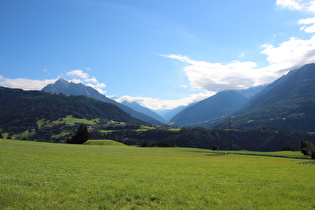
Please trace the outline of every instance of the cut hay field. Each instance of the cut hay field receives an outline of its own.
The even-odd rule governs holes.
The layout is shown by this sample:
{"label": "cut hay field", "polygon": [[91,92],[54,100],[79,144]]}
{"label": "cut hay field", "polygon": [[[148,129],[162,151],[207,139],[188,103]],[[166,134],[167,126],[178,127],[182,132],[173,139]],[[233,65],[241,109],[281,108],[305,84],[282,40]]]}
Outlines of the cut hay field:
{"label": "cut hay field", "polygon": [[315,165],[297,164],[304,160],[275,157],[229,154],[225,155],[210,155],[208,150],[185,148],[141,148],[103,142],[104,145],[76,145],[45,143],[0,139],[0,209],[315,209]]}

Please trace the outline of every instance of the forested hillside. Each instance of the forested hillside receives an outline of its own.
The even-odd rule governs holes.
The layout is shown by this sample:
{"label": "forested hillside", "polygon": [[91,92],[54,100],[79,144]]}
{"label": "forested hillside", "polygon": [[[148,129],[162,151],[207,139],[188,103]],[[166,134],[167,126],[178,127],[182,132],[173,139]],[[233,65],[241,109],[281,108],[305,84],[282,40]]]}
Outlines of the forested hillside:
{"label": "forested hillside", "polygon": [[0,128],[6,131],[22,131],[36,125],[37,121],[42,119],[49,120],[55,120],[71,115],[76,118],[92,119],[97,118],[130,123],[145,124],[144,122],[134,118],[117,107],[111,104],[100,101],[83,96],[67,96],[63,94],[52,94],[40,91],[24,91],[20,89],[13,89],[0,87],[0,101],[1,99],[0,108]]}

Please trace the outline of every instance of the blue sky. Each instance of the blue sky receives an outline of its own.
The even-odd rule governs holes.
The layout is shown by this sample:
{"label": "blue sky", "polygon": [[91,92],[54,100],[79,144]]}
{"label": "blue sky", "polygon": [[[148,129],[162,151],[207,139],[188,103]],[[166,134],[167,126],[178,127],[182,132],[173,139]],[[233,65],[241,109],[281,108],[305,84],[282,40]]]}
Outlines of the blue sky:
{"label": "blue sky", "polygon": [[70,80],[92,86],[107,96],[114,97],[119,101],[126,100],[137,102],[152,109],[166,109],[188,104],[205,98],[225,89],[241,89],[272,82],[290,70],[315,61],[315,1],[303,0],[224,0],[220,1],[198,0],[127,0],[0,0],[0,85],[25,89],[39,89],[61,77]]}

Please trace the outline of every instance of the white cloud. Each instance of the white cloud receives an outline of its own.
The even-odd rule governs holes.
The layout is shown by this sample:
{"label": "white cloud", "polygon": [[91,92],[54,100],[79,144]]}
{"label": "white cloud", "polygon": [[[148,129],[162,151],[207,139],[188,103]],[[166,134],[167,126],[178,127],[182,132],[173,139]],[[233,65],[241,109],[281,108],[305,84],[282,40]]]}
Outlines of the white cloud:
{"label": "white cloud", "polygon": [[104,83],[99,83],[95,85],[93,84],[90,83],[86,84],[86,85],[91,87],[97,90],[99,93],[104,94],[107,92],[102,89],[103,88],[106,86]]}
{"label": "white cloud", "polygon": [[197,94],[192,94],[187,97],[181,99],[175,100],[163,100],[156,98],[145,97],[141,97],[123,96],[118,98],[114,98],[117,102],[121,102],[125,101],[132,102],[136,102],[143,106],[153,110],[170,109],[177,108],[175,107],[181,106],[185,106],[195,102],[197,102],[204,99],[209,97],[215,94],[215,92],[201,92]]}
{"label": "white cloud", "polygon": [[303,65],[309,63],[315,62],[315,34],[310,40],[304,40],[293,37],[289,40],[282,43],[280,46],[276,47],[272,45],[268,44],[263,45],[264,49],[262,53],[267,55],[267,61],[271,64],[269,65],[275,67],[279,70],[288,69],[292,69]]}
{"label": "white cloud", "polygon": [[18,88],[26,90],[40,90],[47,85],[51,83],[54,83],[57,79],[39,80],[34,80],[22,78],[11,79],[3,77],[4,76],[0,75],[0,86],[2,86],[12,88]]}
{"label": "white cloud", "polygon": [[299,24],[311,24],[315,23],[315,17],[311,18],[301,19],[299,21]]}
{"label": "white cloud", "polygon": [[85,73],[81,70],[72,70],[74,71],[67,72],[67,74],[65,75],[69,76],[73,76],[78,77],[84,79],[86,79],[90,76],[86,73]]}
{"label": "white cloud", "polygon": [[293,10],[302,10],[315,13],[315,1],[313,0],[277,0],[275,4],[281,7]]}
{"label": "white cloud", "polygon": [[68,81],[75,83],[77,84],[82,83],[83,83],[83,81],[79,79],[72,79]]}
{"label": "white cloud", "polygon": [[97,79],[94,77],[90,78],[85,79],[86,82],[98,83]]}
{"label": "white cloud", "polygon": [[300,1],[292,0],[277,0],[276,3],[276,5],[286,8],[294,10],[299,10],[303,9],[303,7],[300,3]]}
{"label": "white cloud", "polygon": [[306,32],[307,33],[315,33],[315,17],[311,18],[301,19],[299,21],[299,24],[303,25],[305,25],[300,28],[301,32],[302,30]]}
{"label": "white cloud", "polygon": [[[90,76],[89,74],[84,72],[81,70],[74,70],[66,73],[67,76],[72,78],[71,81],[77,83],[84,83],[82,84],[88,83],[85,85],[87,85],[97,90],[99,93],[104,94],[106,93],[106,91],[102,89],[106,87],[107,86],[103,83],[100,83],[94,76]],[[92,69],[88,68],[86,69],[89,71]]]}
{"label": "white cloud", "polygon": [[193,60],[186,56],[178,55],[163,55],[163,56],[174,59],[178,60],[186,64],[183,70],[184,70],[192,88],[201,90],[206,91],[211,91],[215,92],[224,90],[229,89],[243,89],[261,84],[259,78],[265,76],[265,73],[255,69],[257,65],[255,62],[246,62],[234,61],[228,64],[215,63],[211,63],[203,61],[199,61]]}
{"label": "white cloud", "polygon": [[192,88],[207,91],[213,91],[215,92],[230,89],[243,89],[259,85],[270,83],[290,70],[297,68],[305,64],[315,62],[315,35],[310,40],[304,40],[293,37],[277,46],[278,47],[269,44],[265,44],[261,47],[265,48],[261,53],[266,55],[269,66],[258,68],[256,62],[247,62],[233,61],[227,64],[215,63],[211,63],[203,61],[199,61],[193,60],[186,56],[178,55],[163,55],[163,56],[180,61],[186,64],[183,70],[186,74]]}
{"label": "white cloud", "polygon": [[310,11],[314,13],[315,13],[315,1],[311,1],[309,6],[308,9]]}

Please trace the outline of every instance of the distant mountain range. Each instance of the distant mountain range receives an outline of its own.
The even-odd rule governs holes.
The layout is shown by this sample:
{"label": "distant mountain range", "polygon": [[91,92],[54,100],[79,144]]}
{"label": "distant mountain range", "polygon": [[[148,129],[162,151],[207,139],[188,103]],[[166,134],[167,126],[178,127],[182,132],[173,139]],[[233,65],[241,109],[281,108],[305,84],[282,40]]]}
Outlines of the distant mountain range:
{"label": "distant mountain range", "polygon": [[83,85],[82,83],[76,84],[78,83],[69,82],[62,78],[58,80],[53,84],[50,84],[46,86],[42,89],[42,91],[50,93],[62,93],[68,95],[82,95],[95,99],[105,102],[110,103],[118,107],[129,114],[133,117],[154,125],[162,124],[162,122],[152,117],[140,112],[133,109],[123,104],[119,103],[112,99],[108,98],[104,95],[100,93],[96,90],[91,87]]}
{"label": "distant mountain range", "polygon": [[[49,111],[44,111],[44,107],[40,107],[39,104],[43,106],[55,97],[57,101],[61,104],[61,100],[69,101],[71,99],[73,103],[73,98],[64,96],[67,95],[81,95],[111,104],[116,108],[108,108],[108,105],[99,105],[106,110],[101,110],[95,111],[95,108],[87,108],[93,113],[98,113],[102,116],[111,109],[116,114],[120,110],[129,114],[130,119],[136,118],[140,120],[154,125],[166,123],[177,126],[201,126],[209,128],[227,128],[228,117],[231,118],[233,126],[237,128],[244,128],[273,127],[278,129],[304,131],[315,131],[315,64],[308,64],[300,68],[292,71],[267,86],[262,86],[251,88],[244,90],[230,90],[219,92],[213,96],[196,103],[170,110],[161,111],[157,113],[134,102],[129,102],[125,101],[120,103],[101,94],[91,87],[66,81],[65,79],[60,79],[54,83],[46,86],[42,90],[49,93],[64,93],[66,95],[51,94],[44,95],[39,91],[27,91],[5,88],[1,88],[2,94],[2,101],[12,100],[25,105],[26,109],[14,104],[14,108],[19,109],[18,113],[28,109],[29,112],[42,111],[40,115],[50,116],[50,112],[55,109],[48,104]],[[9,105],[2,102],[1,107],[2,114],[1,122],[4,119],[8,120],[11,115],[19,121],[24,119],[19,119],[14,112],[9,110]],[[87,112],[82,109],[80,111],[73,111],[69,108],[65,108],[71,114],[90,118]],[[76,98],[84,104],[88,99]],[[11,98],[14,96],[18,97],[21,96],[23,100]],[[34,108],[30,108],[26,103],[33,104]],[[43,97],[38,101],[36,101],[39,96]],[[11,123],[13,127],[15,122],[4,122]],[[5,98],[6,94],[11,96]],[[91,104],[96,104],[94,100]],[[24,113],[23,116],[29,116]],[[66,107],[71,105],[63,105]],[[162,115],[164,119],[160,116],[158,114]]]}
{"label": "distant mountain range", "polygon": [[120,103],[122,103],[122,104],[127,106],[137,111],[153,118],[159,121],[159,122],[166,123],[168,122],[162,117],[150,109],[147,108],[142,106],[136,102],[132,102],[124,101]]}
{"label": "distant mountain range", "polygon": [[172,109],[161,110],[157,110],[156,113],[157,113],[161,116],[168,122],[177,114],[195,103],[191,103],[193,104],[190,104],[186,106],[180,106],[176,108]]}
{"label": "distant mountain range", "polygon": [[231,116],[234,126],[240,128],[274,127],[279,129],[292,130],[315,131],[315,64],[307,64],[301,68],[291,71],[269,85],[251,88],[246,90],[228,91],[219,92],[215,95],[197,103],[183,110],[170,120],[173,125],[184,126],[201,126],[211,128],[226,128],[228,119],[227,116]]}
{"label": "distant mountain range", "polygon": [[[277,80],[268,86],[245,104],[241,109],[231,115],[234,127],[241,128],[273,127],[279,129],[290,130],[315,131],[315,64],[309,64],[292,71]],[[215,121],[204,123],[201,125],[207,127],[220,128],[226,127],[227,119],[222,119]]]}

